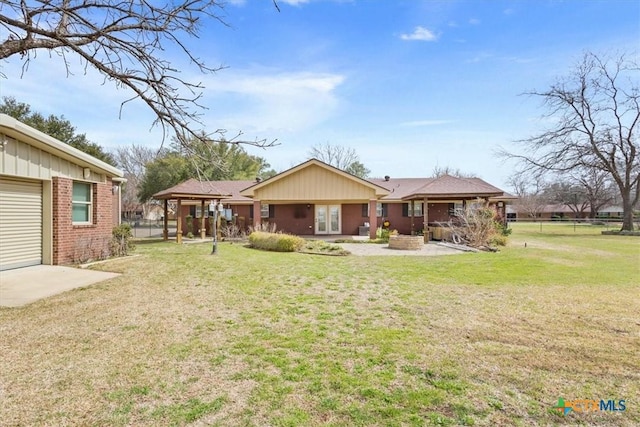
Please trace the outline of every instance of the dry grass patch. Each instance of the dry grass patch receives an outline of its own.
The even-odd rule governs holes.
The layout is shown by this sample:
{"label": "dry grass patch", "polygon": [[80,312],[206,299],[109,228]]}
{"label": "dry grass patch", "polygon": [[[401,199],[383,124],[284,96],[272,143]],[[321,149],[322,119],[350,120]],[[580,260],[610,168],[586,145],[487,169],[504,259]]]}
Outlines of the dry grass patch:
{"label": "dry grass patch", "polygon": [[[559,425],[570,424],[630,426],[640,424],[637,398],[640,394],[638,269],[636,261],[640,246],[629,238],[578,236],[573,240],[516,229],[513,237],[545,243],[542,249],[513,245],[496,254],[467,254],[454,257],[314,257],[293,253],[270,253],[251,250],[238,245],[220,244],[218,255],[211,257],[208,245],[177,245],[170,243],[139,245],[140,256],[94,267],[119,272],[124,275],[96,286],[70,292],[22,308],[0,310],[2,340],[0,417],[5,425],[436,425]],[[628,399],[626,412],[560,416],[552,409],[559,397]],[[581,250],[586,238],[593,249],[610,253],[606,269],[598,264],[602,257]],[[552,249],[555,241],[577,248],[573,251]]]}

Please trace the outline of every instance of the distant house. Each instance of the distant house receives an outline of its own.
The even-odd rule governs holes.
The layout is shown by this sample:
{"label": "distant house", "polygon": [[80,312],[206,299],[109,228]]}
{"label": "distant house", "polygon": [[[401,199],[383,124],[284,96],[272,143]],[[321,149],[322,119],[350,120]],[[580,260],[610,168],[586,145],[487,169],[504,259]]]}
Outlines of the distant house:
{"label": "distant house", "polygon": [[[577,212],[566,205],[562,204],[551,204],[540,206],[537,214],[535,218],[531,216],[528,212],[523,209],[519,209],[518,205],[516,204],[508,207],[507,214],[507,218],[514,221],[519,220],[540,220],[544,221],[557,220],[563,220],[586,219],[591,217],[591,211],[588,206],[583,212]],[[607,206],[600,209],[595,218],[606,219],[622,219],[623,215],[623,208],[619,206]]]}
{"label": "distant house", "polygon": [[0,270],[40,264],[70,264],[80,256],[80,252],[97,254],[107,250],[113,227],[120,222],[120,185],[123,175],[122,171],[12,118],[0,113]]}
{"label": "distant house", "polygon": [[[299,235],[368,235],[374,238],[377,227],[386,225],[402,234],[411,234],[422,231],[425,225],[448,221],[467,204],[480,198],[485,200],[495,207],[500,217],[504,219],[506,202],[513,198],[502,190],[478,178],[460,178],[447,175],[436,178],[400,178],[362,179],[315,159],[311,159],[264,181],[219,181],[203,182],[193,179],[155,194],[154,198],[165,201],[174,200],[178,203],[177,213],[180,230],[184,233],[186,229],[186,215],[192,216],[194,234],[209,232],[208,209],[209,203],[214,200],[224,203],[224,216],[243,227],[266,222],[275,223],[279,230]],[[200,227],[203,217],[205,228]]]}

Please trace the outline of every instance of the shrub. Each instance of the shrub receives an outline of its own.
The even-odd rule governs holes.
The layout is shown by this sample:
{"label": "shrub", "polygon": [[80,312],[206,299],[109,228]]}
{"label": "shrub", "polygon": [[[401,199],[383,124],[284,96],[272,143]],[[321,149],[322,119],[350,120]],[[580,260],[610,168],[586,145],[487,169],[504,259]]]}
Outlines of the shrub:
{"label": "shrub", "polygon": [[384,243],[386,243],[389,241],[389,237],[390,233],[389,229],[381,227],[378,227],[376,231],[376,240],[378,240]]}
{"label": "shrub", "polygon": [[249,239],[250,246],[257,249],[281,252],[292,252],[300,250],[305,245],[305,240],[297,236],[277,233],[271,233],[260,231],[255,231],[250,234]]}
{"label": "shrub", "polygon": [[495,227],[497,232],[501,235],[506,237],[512,234],[512,229],[508,227],[508,225],[500,221],[495,221]]}
{"label": "shrub", "polygon": [[507,228],[500,222],[496,220],[496,211],[488,206],[482,201],[478,200],[476,204],[470,204],[461,212],[459,212],[455,220],[450,220],[445,226],[451,230],[451,235],[454,243],[462,243],[472,247],[481,248],[489,247],[494,244],[499,245],[506,244],[506,237],[511,233],[511,229]]}
{"label": "shrub", "polygon": [[231,240],[246,239],[246,234],[240,227],[234,223],[228,221],[227,225],[221,228],[221,233],[225,240]]}
{"label": "shrub", "polygon": [[249,233],[256,232],[276,233],[276,223],[272,223],[267,222],[263,223],[260,223],[256,226],[249,226]]}
{"label": "shrub", "polygon": [[111,245],[111,241],[108,237],[94,236],[85,236],[75,241],[74,245],[73,262],[76,263],[85,263],[92,260],[100,260],[108,258],[112,251]]}
{"label": "shrub", "polygon": [[492,246],[506,246],[507,242],[507,236],[498,234],[497,234],[492,237],[491,242]]}
{"label": "shrub", "polygon": [[114,256],[125,256],[129,254],[129,252],[133,250],[135,246],[131,240],[133,236],[132,234],[131,227],[129,224],[124,223],[112,229],[112,238],[110,243],[111,255]]}

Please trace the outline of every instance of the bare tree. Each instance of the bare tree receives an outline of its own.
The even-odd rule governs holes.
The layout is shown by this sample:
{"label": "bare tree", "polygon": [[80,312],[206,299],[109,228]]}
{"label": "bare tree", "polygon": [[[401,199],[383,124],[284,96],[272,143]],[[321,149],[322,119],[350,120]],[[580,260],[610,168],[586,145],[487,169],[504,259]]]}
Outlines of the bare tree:
{"label": "bare tree", "polygon": [[353,148],[345,147],[326,143],[313,146],[308,153],[309,158],[315,158],[342,170],[362,178],[366,178],[370,172],[360,161],[357,153]]}
{"label": "bare tree", "polygon": [[[161,55],[166,51],[178,51],[185,59],[202,73],[211,73],[221,69],[208,67],[189,47],[188,39],[197,37],[205,19],[212,19],[226,26],[222,17],[223,3],[217,0],[187,0],[151,2],[131,0],[3,0],[0,9],[0,24],[9,36],[0,45],[0,60],[18,55],[23,63],[23,75],[38,51],[60,56],[66,67],[68,75],[72,75],[71,56],[79,57],[84,63],[84,68],[95,68],[106,80],[132,91],[132,96],[121,103],[121,112],[125,104],[136,99],[142,100],[156,115],[154,124],[160,124],[166,136],[169,131],[174,131],[177,138],[186,144],[189,137],[200,137],[201,129],[194,128],[201,125],[199,112],[203,107],[198,103],[204,86],[182,79],[179,68]],[[232,142],[264,146],[274,145],[275,141],[243,141],[236,137],[227,139]],[[207,134],[207,140],[216,140]],[[217,133],[225,133],[221,128]]]}
{"label": "bare tree", "polygon": [[526,174],[518,173],[512,176],[509,181],[514,193],[518,198],[514,205],[515,209],[519,212],[524,212],[530,218],[534,219],[538,218],[546,206],[550,202],[546,193],[547,184],[541,176],[527,176]]}
{"label": "bare tree", "polygon": [[160,154],[160,150],[133,144],[132,145],[116,148],[114,155],[118,167],[124,171],[124,177],[127,181],[123,188],[121,196],[122,209],[125,214],[130,214],[137,211],[141,208],[145,214],[150,208],[148,201],[142,204],[138,197],[139,186],[144,176],[146,169],[146,165],[152,161]]}
{"label": "bare tree", "polygon": [[567,206],[575,214],[575,218],[584,218],[586,215],[586,211],[590,206],[585,187],[572,180],[564,180],[558,179],[547,187],[544,192],[548,194],[549,200],[557,204]]}
{"label": "bare tree", "polygon": [[622,55],[614,59],[587,52],[569,76],[558,81],[546,91],[531,91],[529,95],[542,98],[549,112],[544,116],[555,123],[546,130],[521,142],[525,147],[524,155],[503,151],[499,154],[505,157],[519,160],[524,170],[543,172],[548,171],[564,173],[581,168],[592,168],[605,172],[617,186],[622,200],[623,214],[622,230],[633,230],[633,210],[640,199],[640,169],[638,132],[640,124],[640,86],[638,82],[639,65]]}
{"label": "bare tree", "polygon": [[432,173],[432,177],[438,178],[444,175],[448,175],[460,178],[474,178],[478,176],[473,173],[469,173],[463,172],[458,168],[454,168],[448,165],[446,166],[442,166],[436,165],[433,169]]}
{"label": "bare tree", "polygon": [[607,205],[615,203],[616,197],[616,191],[611,182],[609,174],[597,169],[590,168],[590,169],[575,171],[578,173],[572,173],[572,179],[584,188],[584,193],[590,209],[590,217],[595,218],[600,210]]}

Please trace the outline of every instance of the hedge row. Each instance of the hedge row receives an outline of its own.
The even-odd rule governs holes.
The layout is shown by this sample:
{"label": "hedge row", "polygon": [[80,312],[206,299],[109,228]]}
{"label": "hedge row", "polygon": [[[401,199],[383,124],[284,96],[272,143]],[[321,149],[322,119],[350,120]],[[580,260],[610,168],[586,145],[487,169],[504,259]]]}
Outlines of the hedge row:
{"label": "hedge row", "polygon": [[263,250],[283,252],[294,252],[299,250],[305,245],[305,240],[297,236],[285,234],[254,231],[249,236],[249,242],[251,247]]}

